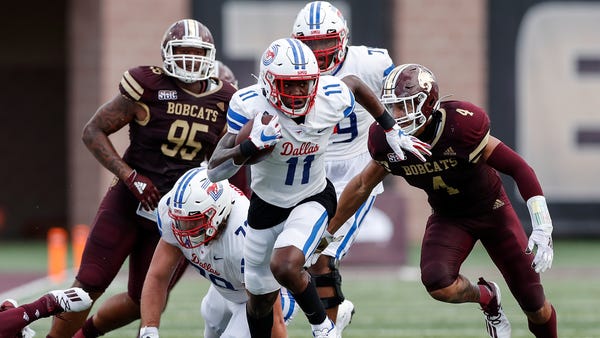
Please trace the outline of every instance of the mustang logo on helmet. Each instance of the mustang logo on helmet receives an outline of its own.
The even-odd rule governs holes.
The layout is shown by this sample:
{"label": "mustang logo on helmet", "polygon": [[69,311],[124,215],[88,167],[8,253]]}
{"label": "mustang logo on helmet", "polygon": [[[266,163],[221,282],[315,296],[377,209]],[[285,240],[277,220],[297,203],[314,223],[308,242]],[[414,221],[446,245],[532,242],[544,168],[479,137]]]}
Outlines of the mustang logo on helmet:
{"label": "mustang logo on helmet", "polygon": [[263,65],[267,66],[271,64],[275,59],[278,53],[278,50],[279,46],[275,44],[273,44],[265,53],[262,61]]}
{"label": "mustang logo on helmet", "polygon": [[212,183],[212,184],[205,188],[206,192],[213,200],[217,201],[223,192],[222,184],[218,183]]}

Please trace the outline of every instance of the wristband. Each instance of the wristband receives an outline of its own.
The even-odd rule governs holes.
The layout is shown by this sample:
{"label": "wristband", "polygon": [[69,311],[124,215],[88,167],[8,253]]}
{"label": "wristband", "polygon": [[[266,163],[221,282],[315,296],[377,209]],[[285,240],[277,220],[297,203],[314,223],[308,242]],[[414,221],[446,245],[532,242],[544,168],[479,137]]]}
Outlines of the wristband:
{"label": "wristband", "polygon": [[527,200],[527,207],[530,214],[531,219],[533,228],[538,228],[542,226],[547,227],[552,224],[549,212],[547,206],[546,201],[544,196],[537,195],[532,197]]}
{"label": "wristband", "polygon": [[137,175],[137,173],[136,169],[133,169],[129,175],[127,177],[125,181],[129,183],[134,181]]}
{"label": "wristband", "polygon": [[396,122],[391,115],[387,113],[388,112],[384,110],[380,116],[374,119],[382,126],[382,127],[386,132],[392,129],[396,123]]}
{"label": "wristband", "polygon": [[257,153],[259,150],[250,139],[247,139],[240,143],[240,148],[241,154],[245,157],[249,157]]}

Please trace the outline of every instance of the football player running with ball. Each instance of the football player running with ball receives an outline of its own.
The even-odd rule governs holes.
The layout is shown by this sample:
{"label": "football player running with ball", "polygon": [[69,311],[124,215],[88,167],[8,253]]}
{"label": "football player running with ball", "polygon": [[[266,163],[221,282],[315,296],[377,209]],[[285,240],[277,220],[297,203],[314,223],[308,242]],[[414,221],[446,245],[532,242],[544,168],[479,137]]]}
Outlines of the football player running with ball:
{"label": "football player running with ball", "polygon": [[[314,337],[337,337],[336,326],[327,316],[310,276],[303,268],[307,257],[313,253],[326,231],[328,220],[334,215],[336,207],[336,192],[331,182],[326,179],[324,157],[329,138],[337,124],[354,111],[354,95],[342,81],[332,76],[321,76],[316,58],[308,46],[296,39],[289,38],[273,41],[263,54],[260,61],[259,83],[239,90],[233,95],[228,113],[228,132],[220,141],[209,162],[208,178],[217,182],[233,175],[245,161],[261,149],[274,146],[273,151],[262,161],[251,166],[251,185],[252,193],[248,215],[248,228],[244,253],[246,290],[250,293],[247,308],[247,316],[252,338],[270,337],[273,323],[273,307],[281,284],[290,291],[311,325]],[[397,131],[389,131],[396,136],[392,139],[399,152],[398,157],[405,157],[398,145],[420,157],[420,151],[427,151],[426,146]],[[253,125],[249,138],[236,145],[235,139],[244,124],[252,119]],[[274,116],[265,126],[261,117],[265,113]],[[382,113],[391,119],[390,128],[395,124],[391,116]],[[389,123],[382,116],[378,116],[383,123]]]}
{"label": "football player running with ball", "polygon": [[[81,265],[73,285],[84,289],[95,302],[112,282],[125,261],[129,257],[129,271],[127,291],[113,296],[103,302],[95,314],[86,321],[89,310],[62,314],[60,318],[54,318],[49,337],[57,338],[84,337],[96,337],[134,321],[140,317],[139,304],[143,283],[156,245],[160,238],[153,211],[163,194],[167,193],[182,174],[207,160],[225,129],[228,102],[237,88],[212,76],[216,52],[211,32],[197,20],[185,19],[173,23],[165,33],[161,45],[163,66],[135,66],[124,73],[119,85],[119,93],[99,108],[84,128],[82,138],[89,150],[103,166],[115,175],[115,179],[101,202],[82,256]],[[130,143],[122,158],[115,149],[108,135],[128,126]],[[182,272],[187,263],[182,259]]]}
{"label": "football player running with ball", "polygon": [[[490,135],[490,121],[485,111],[469,102],[461,101],[440,102],[438,85],[433,73],[423,65],[405,64],[396,67],[385,79],[381,100],[406,132],[430,143],[432,154],[425,163],[410,155],[406,160],[399,159],[385,141],[384,129],[373,123],[369,133],[369,149],[372,159],[365,169],[350,181],[339,199],[339,207],[328,228],[333,232],[367,200],[371,190],[389,174],[405,177],[408,183],[425,191],[433,212],[427,221],[422,246],[420,267],[422,283],[433,298],[448,303],[478,303],[483,311],[489,336],[495,338],[511,337],[511,326],[502,309],[500,290],[497,284],[480,277],[476,285],[460,273],[460,267],[479,239],[503,276],[510,290],[527,317],[529,329],[537,338],[557,338],[557,322],[555,309],[546,299],[539,275],[551,267],[553,258],[552,240],[551,235],[553,227],[541,186],[532,168],[516,153],[498,139]],[[512,177],[527,204],[534,230],[528,238],[505,192],[499,173],[503,173]]]}
{"label": "football player running with ball", "polygon": [[[384,77],[393,69],[394,65],[386,49],[363,46],[348,46],[349,32],[344,16],[336,7],[325,1],[314,1],[307,4],[299,11],[292,28],[292,36],[302,41],[311,48],[316,57],[322,74],[335,76],[347,84],[354,94],[357,102],[354,111],[337,124],[330,139],[325,156],[326,176],[334,185],[338,198],[348,182],[364,168],[370,159],[367,146],[368,129],[374,119],[362,104],[371,102],[364,98],[370,96],[377,97],[381,92]],[[377,195],[383,191],[383,185],[379,183],[357,213],[347,220],[333,236],[334,240],[318,254],[312,255],[307,264],[319,294],[330,318],[337,318],[343,322],[335,324],[340,328],[344,328],[350,321],[354,306],[350,301],[345,299],[341,287],[342,279],[338,268],[340,261],[346,254],[354,242],[364,219],[371,209]],[[386,111],[384,106],[380,104],[368,109],[377,113]],[[338,306],[343,306],[343,311],[338,315]]]}

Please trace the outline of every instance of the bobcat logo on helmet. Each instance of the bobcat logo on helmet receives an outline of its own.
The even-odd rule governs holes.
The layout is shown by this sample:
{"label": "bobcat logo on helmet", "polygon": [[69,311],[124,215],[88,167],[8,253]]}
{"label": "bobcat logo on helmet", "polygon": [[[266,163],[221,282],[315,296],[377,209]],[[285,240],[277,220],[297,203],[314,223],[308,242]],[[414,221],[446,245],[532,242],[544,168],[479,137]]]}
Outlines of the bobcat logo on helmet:
{"label": "bobcat logo on helmet", "polygon": [[424,69],[419,69],[418,79],[419,85],[423,88],[429,93],[431,90],[435,81],[434,77],[433,77],[432,73],[422,70]]}

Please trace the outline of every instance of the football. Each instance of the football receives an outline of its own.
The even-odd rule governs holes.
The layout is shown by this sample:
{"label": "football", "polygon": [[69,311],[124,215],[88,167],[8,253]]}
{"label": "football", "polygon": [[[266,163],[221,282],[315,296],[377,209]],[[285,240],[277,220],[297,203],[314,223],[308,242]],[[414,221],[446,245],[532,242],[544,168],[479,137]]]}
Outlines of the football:
{"label": "football", "polygon": [[[241,129],[236,137],[235,144],[238,145],[249,137],[253,126],[254,119],[250,119]],[[273,147],[260,150],[255,154],[250,157],[243,165],[249,165],[257,163],[265,159],[274,149]],[[264,113],[261,118],[261,122],[265,125],[269,123],[274,116]]]}

